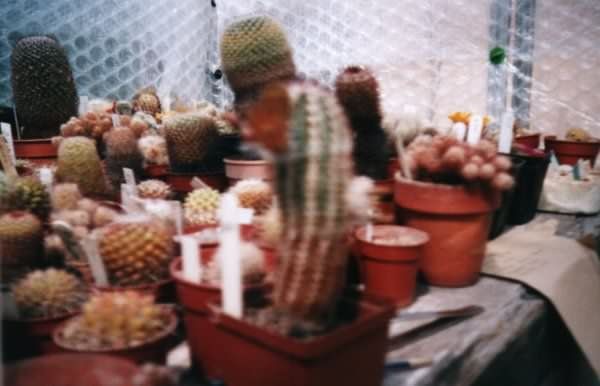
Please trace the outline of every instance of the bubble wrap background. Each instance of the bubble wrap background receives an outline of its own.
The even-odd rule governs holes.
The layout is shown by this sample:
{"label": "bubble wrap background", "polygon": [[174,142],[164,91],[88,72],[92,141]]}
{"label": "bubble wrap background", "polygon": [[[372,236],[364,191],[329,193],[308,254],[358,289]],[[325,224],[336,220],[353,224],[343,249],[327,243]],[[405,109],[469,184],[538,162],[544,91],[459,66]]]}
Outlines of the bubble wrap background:
{"label": "bubble wrap background", "polygon": [[10,72],[10,50],[19,36],[35,34],[54,34],[66,49],[73,69],[79,94],[91,97],[131,98],[138,88],[154,84],[162,95],[173,90],[182,97],[204,98],[210,91],[209,79],[206,75],[207,58],[211,36],[216,28],[214,22],[216,15],[208,0],[155,0],[149,1],[127,0],[0,0],[0,105],[11,105]]}
{"label": "bubble wrap background", "polygon": [[[303,74],[331,85],[340,69],[349,64],[366,64],[374,69],[381,82],[385,111],[396,115],[405,104],[416,105],[434,125],[446,125],[448,113],[457,110],[499,114],[489,106],[494,103],[502,109],[512,104],[531,126],[542,131],[561,134],[569,127],[578,126],[590,129],[594,135],[600,136],[600,80],[596,73],[600,63],[600,0],[403,0],[216,0],[217,8],[211,8],[211,0],[51,0],[2,0],[0,6],[0,104],[10,104],[9,60],[10,46],[20,34],[55,33],[67,48],[81,96],[129,98],[140,85],[155,84],[162,94],[171,93],[190,98],[210,98],[221,104],[231,103],[231,93],[222,79],[214,83],[209,73],[218,67],[218,37],[226,25],[238,18],[255,14],[269,14],[285,26],[294,49],[297,66]],[[495,44],[490,35],[496,29],[510,31],[508,49],[509,63],[491,68],[487,53]],[[520,17],[536,27],[533,33],[515,28],[519,4],[537,4],[533,18]],[[489,16],[493,6],[508,14],[508,20]],[[515,46],[515,40],[534,50],[524,50]]]}

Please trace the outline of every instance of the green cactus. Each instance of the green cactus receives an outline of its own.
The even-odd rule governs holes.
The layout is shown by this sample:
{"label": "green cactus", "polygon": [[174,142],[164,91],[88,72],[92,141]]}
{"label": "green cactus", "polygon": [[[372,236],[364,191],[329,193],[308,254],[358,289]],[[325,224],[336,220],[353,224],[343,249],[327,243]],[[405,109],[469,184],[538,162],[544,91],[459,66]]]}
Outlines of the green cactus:
{"label": "green cactus", "polygon": [[26,210],[34,214],[42,220],[46,220],[49,214],[51,205],[50,201],[50,197],[44,185],[37,179],[33,177],[24,177],[16,180],[5,189],[1,189],[0,198],[0,211],[5,212],[15,210]]}
{"label": "green cactus", "polygon": [[2,274],[2,284],[8,284],[17,279],[30,270],[38,266],[43,256],[43,232],[42,225],[39,219],[30,213],[23,211],[13,211],[0,216],[0,243]]}
{"label": "green cactus", "polygon": [[293,61],[292,52],[284,31],[280,25],[268,17],[260,16],[245,19],[234,23],[227,27],[221,39],[221,60],[224,73],[236,96],[236,105],[242,105],[255,98],[262,87],[271,81],[292,79],[295,75],[295,66]]}
{"label": "green cactus", "polygon": [[105,168],[107,179],[113,192],[118,192],[121,184],[124,182],[123,168],[130,168],[138,176],[142,175],[143,171],[143,157],[137,145],[137,137],[131,129],[124,127],[116,128],[108,132],[104,135],[104,139],[106,146]]}
{"label": "green cactus", "polygon": [[388,139],[382,127],[382,118],[378,82],[370,70],[357,66],[350,66],[341,72],[336,79],[336,96],[344,109],[354,133],[354,150],[353,155],[355,166],[355,172],[359,175],[364,175],[377,180],[387,179],[387,166],[389,157],[388,144]]}
{"label": "green cactus", "polygon": [[100,159],[97,152],[95,142],[89,138],[77,136],[63,139],[59,147],[56,174],[58,181],[76,183],[83,195],[102,195],[106,193],[106,183]]}
{"label": "green cactus", "polygon": [[164,130],[171,168],[175,171],[187,172],[188,171],[193,171],[199,167],[217,138],[218,134],[218,130],[214,118],[206,114],[192,113],[178,114],[168,117],[164,123]]}
{"label": "green cactus", "polygon": [[[332,94],[316,85],[294,82],[274,94],[278,102],[263,96],[249,112],[250,120],[258,141],[274,151],[275,188],[282,215],[282,232],[278,250],[281,263],[277,274],[273,297],[275,308],[296,320],[320,324],[327,321],[344,286],[344,274],[348,254],[346,241],[351,213],[345,201],[345,192],[352,178],[352,138],[341,108]],[[280,123],[288,127],[277,144],[267,145],[271,134],[265,132],[272,121],[261,127],[261,122],[254,119],[255,115],[271,118],[278,115],[283,119]],[[280,88],[284,86],[273,86],[267,90]],[[283,109],[277,112],[279,101]],[[259,113],[260,109],[270,114]]]}

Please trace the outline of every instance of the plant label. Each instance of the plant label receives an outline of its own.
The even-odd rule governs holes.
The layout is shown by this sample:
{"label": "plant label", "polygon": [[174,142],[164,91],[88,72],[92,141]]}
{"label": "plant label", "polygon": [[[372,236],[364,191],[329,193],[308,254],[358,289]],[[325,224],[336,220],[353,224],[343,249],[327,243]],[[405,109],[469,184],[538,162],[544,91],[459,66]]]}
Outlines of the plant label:
{"label": "plant label", "polygon": [[1,122],[0,125],[1,130],[3,135],[7,142],[8,147],[10,152],[11,160],[12,158],[13,163],[16,163],[16,157],[12,133],[11,126],[9,123]]}
{"label": "plant label", "polygon": [[467,136],[467,142],[472,145],[476,145],[480,141],[482,133],[483,127],[483,119],[480,115],[476,115],[470,118]]}
{"label": "plant label", "polygon": [[89,237],[87,237],[82,240],[82,246],[86,253],[93,277],[96,284],[100,286],[108,286],[108,280],[104,264],[99,254],[96,241]]}
{"label": "plant label", "polygon": [[498,147],[499,152],[507,154],[510,154],[512,145],[513,135],[514,116],[513,116],[512,112],[506,112],[502,118],[500,129]]}
{"label": "plant label", "polygon": [[137,196],[137,187],[136,182],[135,175],[132,169],[130,168],[123,168],[123,172],[126,184],[130,187],[131,188],[129,188],[134,196]]}

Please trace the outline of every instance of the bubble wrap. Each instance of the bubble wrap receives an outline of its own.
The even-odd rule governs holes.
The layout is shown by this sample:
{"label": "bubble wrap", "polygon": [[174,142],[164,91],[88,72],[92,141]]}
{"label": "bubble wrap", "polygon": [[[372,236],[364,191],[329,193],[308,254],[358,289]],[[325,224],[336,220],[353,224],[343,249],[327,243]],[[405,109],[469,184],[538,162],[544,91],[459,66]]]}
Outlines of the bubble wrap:
{"label": "bubble wrap", "polygon": [[[595,73],[600,64],[600,0],[403,0],[216,0],[214,9],[210,0],[120,0],[3,0],[0,5],[0,16],[5,22],[0,30],[0,104],[11,105],[9,66],[10,46],[19,34],[54,33],[67,48],[81,96],[129,98],[140,85],[155,84],[163,95],[170,92],[189,98],[209,98],[221,106],[231,103],[232,95],[225,80],[210,76],[219,66],[218,40],[226,25],[239,18],[259,14],[269,14],[285,27],[294,50],[297,67],[302,74],[332,86],[339,69],[350,64],[366,64],[373,68],[380,81],[385,112],[396,115],[407,104],[415,105],[431,123],[437,126],[448,125],[447,115],[452,111],[461,110],[498,117],[509,106],[523,122],[545,133],[564,134],[569,127],[581,127],[600,137],[600,78]],[[488,62],[489,50],[497,45],[506,47],[508,61],[495,67]]]}

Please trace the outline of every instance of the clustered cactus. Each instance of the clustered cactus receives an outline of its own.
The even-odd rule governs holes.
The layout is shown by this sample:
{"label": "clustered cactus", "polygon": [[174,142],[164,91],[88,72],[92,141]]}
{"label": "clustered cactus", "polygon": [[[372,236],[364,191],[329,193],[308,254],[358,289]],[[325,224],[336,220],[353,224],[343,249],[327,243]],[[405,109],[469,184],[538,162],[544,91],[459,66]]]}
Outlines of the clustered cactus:
{"label": "clustered cactus", "polygon": [[76,349],[86,351],[133,348],[158,338],[168,332],[173,317],[168,308],[155,304],[152,297],[131,291],[110,293],[102,293],[92,296],[90,300],[83,305],[82,315],[68,321],[60,332],[58,338],[59,344]]}
{"label": "clustered cactus", "polygon": [[172,192],[171,187],[166,183],[160,180],[152,179],[141,182],[137,185],[138,197],[146,199],[167,199],[171,196]]}
{"label": "clustered cactus", "polygon": [[136,112],[141,111],[146,113],[154,117],[161,113],[161,102],[157,94],[155,89],[152,87],[148,87],[140,90],[134,95],[132,102],[133,111]]}
{"label": "clustered cactus", "polygon": [[264,86],[270,82],[281,80],[288,80],[295,77],[295,66],[293,60],[292,50],[288,42],[284,31],[280,25],[270,18],[262,16],[243,19],[231,24],[226,29],[223,34],[220,45],[222,69],[235,95],[236,108],[239,114],[243,116],[247,104],[253,101]]}
{"label": "clustered cactus", "polygon": [[359,175],[364,175],[374,179],[381,180],[387,178],[387,167],[389,156],[387,149],[388,139],[386,134],[382,127],[382,114],[380,104],[379,87],[376,79],[369,69],[357,66],[350,66],[343,70],[337,77],[335,86],[336,90],[336,95],[345,112],[354,133],[354,148],[353,155],[355,166],[355,172]]}
{"label": "clustered cactus", "polygon": [[[60,130],[62,137],[84,136],[95,140],[101,142],[104,136],[113,129],[113,124],[112,115],[107,112],[101,112],[89,111],[78,117],[72,117],[65,123],[61,125]],[[142,114],[137,114],[132,117],[127,115],[119,115],[120,127],[126,127],[131,129],[138,139],[152,127],[151,123],[146,122]]]}
{"label": "clustered cactus", "polygon": [[15,301],[20,317],[25,319],[61,317],[75,312],[79,310],[82,304],[87,298],[87,290],[84,284],[76,277],[65,271],[51,268],[46,270],[37,270],[30,273],[14,285],[12,289]]}
{"label": "clustered cactus", "polygon": [[404,161],[408,165],[413,178],[422,181],[455,185],[473,185],[477,184],[498,190],[507,190],[513,187],[514,181],[509,172],[512,162],[506,157],[498,154],[494,144],[485,140],[480,141],[477,145],[470,145],[450,136],[442,136],[432,137],[425,134],[416,138],[407,149]]}
{"label": "clustered cactus", "polygon": [[0,194],[0,212],[16,210],[25,210],[34,214],[42,220],[47,219],[50,209],[50,197],[44,185],[37,179],[33,177],[24,177],[14,180],[8,181],[6,187]]}
{"label": "clustered cactus", "polygon": [[[346,239],[351,215],[344,193],[352,180],[352,138],[341,108],[336,99],[331,93],[314,84],[293,82],[286,86],[274,85],[267,88],[255,106],[248,111],[248,122],[253,131],[254,139],[273,152],[275,169],[275,189],[282,216],[282,232],[277,251],[280,261],[275,281],[273,297],[275,309],[302,323],[326,325],[344,286],[344,274],[348,255]],[[277,133],[272,133],[272,127],[283,128]]]}

